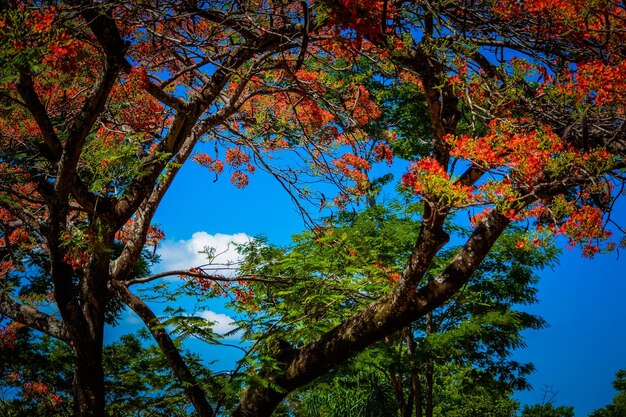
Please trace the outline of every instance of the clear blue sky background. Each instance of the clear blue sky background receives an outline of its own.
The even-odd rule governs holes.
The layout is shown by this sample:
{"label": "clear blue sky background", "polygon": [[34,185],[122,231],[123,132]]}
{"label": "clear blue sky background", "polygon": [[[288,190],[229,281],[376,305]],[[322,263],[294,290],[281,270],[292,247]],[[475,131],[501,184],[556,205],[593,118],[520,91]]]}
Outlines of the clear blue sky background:
{"label": "clear blue sky background", "polygon": [[527,348],[518,351],[516,355],[520,360],[533,362],[537,370],[530,380],[535,390],[517,395],[522,402],[533,403],[542,401],[544,386],[556,394],[556,404],[575,406],[576,417],[586,417],[590,412],[610,402],[615,393],[611,385],[616,371],[626,367],[626,303],[624,299],[626,292],[626,253],[618,259],[616,254],[598,256],[592,260],[581,258],[578,251],[565,249],[559,264],[555,269],[542,272],[539,287],[539,303],[527,309],[544,317],[551,326],[546,329],[526,333]]}
{"label": "clear blue sky background", "polygon": [[[565,249],[559,267],[541,272],[539,304],[526,309],[543,317],[551,324],[548,329],[526,333],[527,347],[516,352],[517,360],[534,362],[537,370],[530,380],[535,389],[516,395],[521,402],[530,404],[542,401],[545,386],[556,395],[556,404],[575,406],[577,417],[587,416],[589,412],[610,402],[615,392],[611,385],[615,372],[626,367],[626,273],[625,254],[618,260],[616,254],[597,256],[594,260],[582,259],[578,251]],[[270,177],[258,172],[251,177],[250,185],[244,189],[237,189],[231,185],[226,172],[214,183],[214,176],[192,162],[182,169],[156,215],[156,221],[166,233],[167,241],[174,242],[190,239],[194,232],[233,234],[242,232],[252,236],[264,235],[277,244],[289,244],[291,234],[301,231],[303,227],[302,219],[289,198]],[[215,365],[221,369],[228,368],[235,352],[207,350],[212,359],[222,359]],[[117,329],[109,330],[108,337],[111,341],[121,332],[126,332],[139,325],[128,319]],[[220,305],[214,305],[211,310],[221,313],[229,313]],[[623,204],[616,214],[626,224]],[[193,349],[202,349],[198,344]]]}

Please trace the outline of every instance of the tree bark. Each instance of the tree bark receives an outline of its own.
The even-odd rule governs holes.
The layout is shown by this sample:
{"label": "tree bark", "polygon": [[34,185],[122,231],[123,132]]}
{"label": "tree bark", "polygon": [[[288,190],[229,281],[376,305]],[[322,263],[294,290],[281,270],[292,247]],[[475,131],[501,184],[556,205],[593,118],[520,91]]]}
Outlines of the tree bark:
{"label": "tree bark", "polygon": [[[296,350],[283,372],[270,378],[271,383],[266,387],[250,387],[244,392],[238,407],[233,411],[232,417],[269,417],[277,405],[293,390],[305,385],[382,338],[397,331],[448,301],[469,278],[482,261],[511,220],[495,211],[489,214],[476,228],[462,249],[441,274],[417,291],[405,286],[399,286],[390,294],[369,305],[360,313],[323,335],[319,339]],[[434,252],[439,248],[438,242],[429,242]],[[424,271],[429,266],[423,265]]]}
{"label": "tree bark", "polygon": [[[426,370],[425,374],[426,380],[425,389],[426,387],[425,410],[425,417],[433,417],[433,383],[434,365],[434,361],[431,353],[428,357],[426,365]],[[433,331],[432,326],[433,328],[432,312],[429,312],[426,316],[426,335],[429,336]]]}
{"label": "tree bark", "polygon": [[212,417],[214,413],[212,408],[207,401],[206,394],[200,386],[186,364],[178,349],[151,309],[120,282],[115,282],[113,285],[116,293],[124,303],[130,307],[142,320],[148,328],[160,348],[175,376],[183,387],[186,394],[192,403],[198,416],[203,417]]}
{"label": "tree bark", "polygon": [[[94,344],[88,348],[75,353],[75,368],[73,385],[74,395],[74,413],[75,417],[105,417],[105,402],[104,373],[102,365],[102,346]],[[89,344],[86,340],[83,345]]]}
{"label": "tree bark", "polygon": [[416,412],[416,417],[423,417],[423,406],[421,388],[421,383],[419,379],[419,375],[414,372],[411,376],[411,383],[413,384],[414,390],[413,388],[414,394],[414,405]]}
{"label": "tree bark", "polygon": [[44,313],[33,307],[21,304],[15,301],[7,294],[3,291],[0,291],[0,313],[9,317],[15,321],[28,326],[57,339],[68,343],[70,337],[64,322],[54,317]]}
{"label": "tree bark", "polygon": [[[407,352],[409,356],[410,372],[410,378],[412,397],[408,402],[412,404],[416,411],[416,417],[422,417],[422,390],[418,372],[418,364],[415,355],[416,344],[413,335],[411,327],[409,325],[405,336],[407,343]],[[411,417],[412,413],[409,413],[407,417]]]}

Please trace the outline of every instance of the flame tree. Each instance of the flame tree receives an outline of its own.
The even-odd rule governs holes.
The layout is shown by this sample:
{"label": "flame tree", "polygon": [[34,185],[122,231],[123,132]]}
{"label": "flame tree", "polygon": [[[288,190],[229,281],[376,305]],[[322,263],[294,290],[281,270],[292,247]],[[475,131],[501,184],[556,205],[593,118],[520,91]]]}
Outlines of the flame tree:
{"label": "flame tree", "polygon": [[[273,1],[0,1],[1,70],[0,237],[0,312],[14,322],[1,333],[6,346],[23,324],[69,344],[74,354],[74,404],[76,416],[105,416],[102,358],[103,329],[108,316],[123,304],[135,311],[149,329],[199,416],[213,416],[215,409],[157,316],[129,287],[158,277],[135,278],[134,270],[148,247],[157,245],[163,234],[150,220],[183,163],[192,159],[218,175],[229,169],[232,185],[244,188],[256,168],[270,171],[303,211],[313,200],[329,210],[340,210],[359,200],[373,198],[372,164],[395,164],[393,153],[411,148],[417,156],[402,178],[402,188],[424,204],[421,226],[408,260],[390,291],[311,342],[278,350],[279,366],[266,372],[267,384],[248,386],[231,415],[268,416],[290,391],[302,386],[374,343],[444,304],[470,279],[501,234],[514,222],[528,225],[528,236],[517,243],[519,250],[563,234],[588,257],[622,243],[611,235],[611,208],[622,187],[620,172],[626,144],[624,34],[626,13],[622,1],[398,1],[326,0],[293,2]],[[381,76],[421,93],[418,107],[428,128],[399,138],[394,134],[398,122],[385,118],[357,70],[363,60],[378,65]],[[462,210],[472,214],[472,232],[460,249],[432,279],[424,280],[430,265],[449,239],[443,224],[458,219]],[[324,177],[339,186],[336,195],[328,196],[301,188],[308,176]],[[200,269],[181,272],[200,284],[225,279]],[[199,141],[215,143],[215,153],[193,153]],[[289,164],[275,162],[274,154],[292,152]],[[250,296],[243,289],[234,287],[242,303]],[[402,120],[413,116],[400,112]]]}

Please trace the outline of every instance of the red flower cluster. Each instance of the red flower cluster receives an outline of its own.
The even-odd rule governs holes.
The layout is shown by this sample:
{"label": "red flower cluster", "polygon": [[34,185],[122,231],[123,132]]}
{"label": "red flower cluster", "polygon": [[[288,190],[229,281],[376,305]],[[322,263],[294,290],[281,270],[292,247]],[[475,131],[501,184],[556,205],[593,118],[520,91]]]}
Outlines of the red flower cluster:
{"label": "red flower cluster", "polygon": [[226,150],[226,156],[225,161],[230,164],[234,166],[238,166],[249,163],[250,157],[244,153],[241,149],[237,148],[230,148]]}
{"label": "red flower cluster", "polygon": [[83,269],[88,265],[90,257],[88,253],[81,249],[76,246],[72,246],[68,248],[63,260],[74,270]]}
{"label": "red flower cluster", "polygon": [[23,326],[21,323],[13,322],[3,328],[0,328],[0,349],[5,349],[12,350],[15,348],[15,344],[17,340],[17,333]]}
{"label": "red flower cluster", "polygon": [[150,225],[147,232],[146,241],[146,246],[158,247],[161,241],[165,239],[165,235],[163,231],[154,225]]}
{"label": "red flower cluster", "polygon": [[557,232],[565,235],[569,238],[570,246],[574,246],[578,243],[583,244],[583,256],[591,257],[601,250],[595,242],[606,240],[612,235],[611,232],[605,229],[602,220],[602,213],[600,209],[589,206],[582,206],[573,213],[566,222],[561,225]]}
{"label": "red flower cluster", "polygon": [[22,396],[26,399],[38,401],[42,401],[48,409],[52,409],[56,408],[62,404],[61,397],[57,394],[53,393],[48,385],[42,382],[34,381],[36,382],[29,382],[25,383],[22,387]]}
{"label": "red flower cluster", "polygon": [[250,304],[254,297],[254,292],[250,289],[235,288],[231,290],[237,302],[239,302],[243,304]]}
{"label": "red flower cluster", "polygon": [[354,101],[352,105],[353,109],[352,116],[358,126],[364,126],[373,120],[375,120],[382,114],[377,104],[370,99],[370,92],[362,85],[358,85],[354,94]]}
{"label": "red flower cluster", "polygon": [[192,159],[196,162],[201,166],[204,167],[217,174],[221,174],[224,169],[224,163],[220,160],[211,158],[209,155],[203,153],[201,154],[195,155]]}
{"label": "red flower cluster", "polygon": [[360,195],[364,194],[370,184],[368,176],[362,171],[368,171],[371,167],[368,161],[354,154],[343,154],[341,158],[333,161],[333,163],[342,173],[344,175],[356,184],[355,194]]}
{"label": "red flower cluster", "polygon": [[534,184],[548,163],[554,155],[564,151],[562,141],[552,130],[549,126],[525,127],[522,120],[503,121],[494,119],[488,126],[492,131],[483,137],[475,138],[465,135],[455,137],[448,135],[445,139],[452,144],[451,156],[470,160],[474,163],[486,169],[502,167],[510,170],[514,173],[514,177],[526,184]]}
{"label": "red flower cluster", "polygon": [[592,102],[598,106],[609,105],[626,105],[626,83],[623,82],[626,78],[626,61],[622,60],[614,65],[600,61],[596,61],[581,63],[578,67],[576,79],[571,81],[569,87],[570,91],[574,89],[579,97],[584,98],[589,97]]}
{"label": "red flower cluster", "polygon": [[386,161],[388,165],[392,166],[393,158],[393,152],[391,148],[386,144],[380,141],[374,148],[374,157],[376,162]]}
{"label": "red flower cluster", "polygon": [[456,206],[464,204],[468,202],[472,199],[472,188],[468,187],[452,182],[449,175],[444,168],[433,157],[426,157],[411,164],[409,171],[402,176],[402,184],[404,188],[410,189],[413,193],[425,196],[428,200],[440,201],[449,206]]}
{"label": "red flower cluster", "polygon": [[369,38],[376,41],[382,34],[382,29],[385,22],[382,22],[384,15],[388,19],[393,17],[394,11],[393,7],[387,2],[379,0],[372,1],[366,0],[341,0],[340,2],[342,7],[338,7],[334,10],[335,18],[330,22],[331,26],[336,24],[345,29],[351,29],[355,31],[359,40],[363,37]]}
{"label": "red flower cluster", "polygon": [[247,186],[249,182],[249,178],[247,174],[242,171],[238,170],[237,170],[232,173],[230,181],[233,184],[238,188],[243,188]]}

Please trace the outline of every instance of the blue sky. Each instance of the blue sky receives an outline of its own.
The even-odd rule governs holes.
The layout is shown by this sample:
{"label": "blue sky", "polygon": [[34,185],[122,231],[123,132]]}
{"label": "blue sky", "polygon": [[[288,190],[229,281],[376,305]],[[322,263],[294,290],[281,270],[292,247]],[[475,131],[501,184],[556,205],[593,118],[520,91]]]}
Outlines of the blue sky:
{"label": "blue sky", "polygon": [[537,370],[529,379],[535,390],[518,394],[520,400],[530,403],[541,402],[545,386],[556,394],[556,404],[575,406],[576,417],[586,416],[592,411],[610,402],[615,393],[611,385],[616,371],[626,367],[626,304],[623,299],[626,294],[626,253],[618,259],[616,254],[598,256],[592,260],[581,258],[578,251],[565,249],[558,266],[552,270],[542,271],[539,287],[539,303],[527,309],[542,316],[551,324],[547,329],[526,333],[527,348],[517,352],[516,356],[522,360],[533,362]]}
{"label": "blue sky", "polygon": [[[574,406],[577,417],[586,416],[593,410],[609,403],[615,392],[611,385],[616,370],[626,367],[626,304],[623,300],[626,293],[626,267],[624,255],[618,259],[618,253],[599,256],[592,260],[581,258],[579,251],[564,249],[560,264],[552,270],[542,270],[539,288],[540,303],[526,309],[542,316],[551,324],[547,329],[526,333],[527,348],[515,352],[517,360],[534,362],[537,371],[529,378],[535,390],[516,394],[521,403],[541,403],[546,388],[554,396],[556,404]],[[249,186],[240,190],[230,184],[226,171],[215,183],[214,176],[193,163],[188,163],[181,171],[156,214],[155,221],[167,234],[162,251],[169,252],[159,269],[168,269],[177,262],[192,261],[198,244],[223,240],[225,235],[267,236],[272,242],[285,245],[289,243],[291,235],[302,230],[304,222],[289,197],[268,175],[258,172],[251,176]],[[227,369],[238,354],[234,350],[210,348],[206,361],[217,360],[216,369]],[[222,302],[216,301],[205,314],[225,329],[228,325],[219,314],[231,314],[223,306]],[[109,341],[114,340],[117,334],[131,331],[139,325],[130,315],[120,327],[109,331]],[[626,224],[626,215],[621,208],[616,211],[617,220],[622,217],[622,224]],[[200,344],[194,343],[192,349],[205,351]]]}

